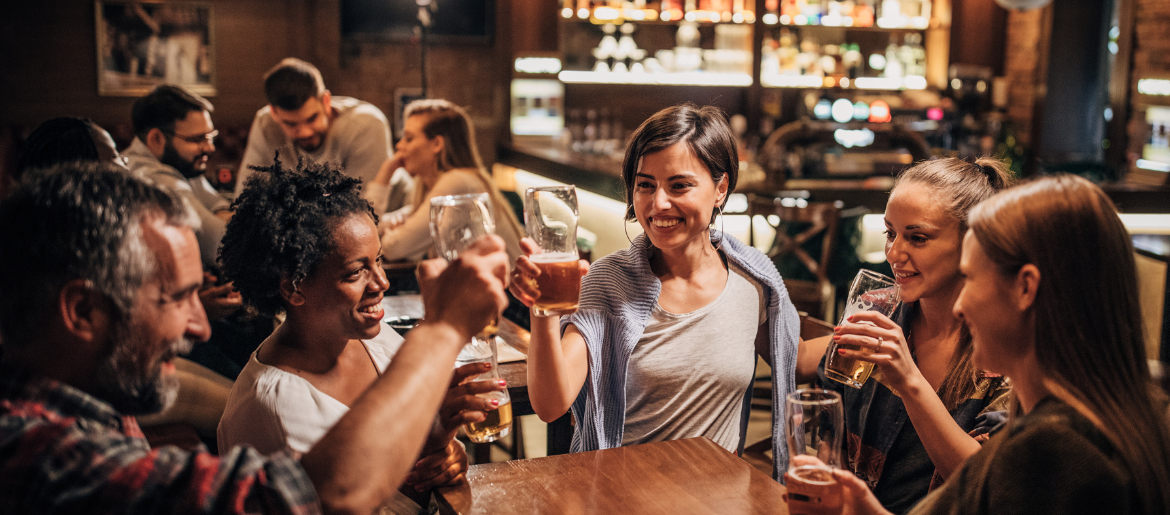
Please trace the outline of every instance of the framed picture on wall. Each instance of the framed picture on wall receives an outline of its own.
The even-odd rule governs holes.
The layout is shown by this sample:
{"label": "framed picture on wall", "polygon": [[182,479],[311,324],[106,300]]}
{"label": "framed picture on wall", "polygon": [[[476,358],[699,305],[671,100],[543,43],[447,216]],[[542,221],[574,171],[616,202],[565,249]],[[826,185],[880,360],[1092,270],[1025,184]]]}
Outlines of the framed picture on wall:
{"label": "framed picture on wall", "polygon": [[95,4],[97,44],[98,94],[113,96],[142,96],[158,85],[166,83],[182,85],[199,94],[206,96],[215,96],[215,57],[212,19],[213,11],[211,2],[140,2],[125,0],[96,0]]}

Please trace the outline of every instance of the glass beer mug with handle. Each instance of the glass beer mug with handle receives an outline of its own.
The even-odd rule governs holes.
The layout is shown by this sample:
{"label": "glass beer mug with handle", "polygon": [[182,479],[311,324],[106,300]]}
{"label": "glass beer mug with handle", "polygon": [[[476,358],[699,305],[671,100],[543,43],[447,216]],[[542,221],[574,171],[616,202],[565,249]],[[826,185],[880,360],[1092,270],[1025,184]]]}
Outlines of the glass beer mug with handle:
{"label": "glass beer mug with handle", "polygon": [[[855,313],[862,311],[877,311],[888,317],[892,316],[900,302],[900,290],[892,278],[867,270],[861,270],[855,278],[850,288],[846,307],[839,325]],[[870,376],[874,367],[873,363],[854,358],[847,358],[838,354],[838,348],[872,353],[871,349],[846,344],[840,345],[833,341],[829,346],[826,354],[825,375],[830,379],[854,388],[860,389]]]}
{"label": "glass beer mug with handle", "polygon": [[841,397],[838,393],[821,389],[801,389],[786,395],[785,410],[786,432],[789,455],[789,468],[785,475],[789,497],[797,500],[821,504],[827,509],[839,507],[842,502],[840,490],[832,474],[832,469],[840,467],[844,430],[844,418]]}
{"label": "glass beer mug with handle", "polygon": [[576,242],[578,215],[578,205],[575,187],[570,185],[548,187],[530,188],[525,191],[524,206],[526,233],[543,252],[530,256],[532,260],[542,271],[535,281],[540,296],[535,300],[532,310],[536,316],[564,315],[576,312],[580,298],[581,277],[578,263],[579,257]]}
{"label": "glass beer mug with handle", "polygon": [[[435,197],[431,200],[430,217],[430,229],[433,241],[440,255],[450,261],[455,259],[474,242],[485,235],[494,233],[495,227],[491,201],[487,193]],[[498,409],[486,412],[487,418],[482,422],[466,424],[464,428],[472,442],[481,443],[494,441],[508,434],[513,419],[509,394],[505,391],[482,393],[480,397],[499,401]],[[457,366],[478,362],[491,362],[491,370],[471,380],[478,381],[495,381],[500,379],[498,368],[498,356],[495,337],[496,325],[494,320],[462,350],[457,358]]]}

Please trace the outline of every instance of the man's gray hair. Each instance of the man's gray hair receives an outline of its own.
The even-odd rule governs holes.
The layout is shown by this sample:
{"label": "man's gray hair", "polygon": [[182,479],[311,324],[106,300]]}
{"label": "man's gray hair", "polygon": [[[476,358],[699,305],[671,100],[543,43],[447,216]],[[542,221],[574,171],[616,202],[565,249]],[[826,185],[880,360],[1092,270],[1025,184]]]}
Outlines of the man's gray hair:
{"label": "man's gray hair", "polygon": [[93,289],[109,298],[119,319],[126,319],[135,305],[138,289],[157,271],[156,257],[144,244],[141,223],[149,215],[161,216],[171,226],[194,227],[198,222],[189,206],[177,196],[110,164],[77,162],[32,172],[12,196],[0,203],[0,335],[5,345],[19,346],[37,338],[54,308],[61,289],[67,282],[79,279],[87,281]]}

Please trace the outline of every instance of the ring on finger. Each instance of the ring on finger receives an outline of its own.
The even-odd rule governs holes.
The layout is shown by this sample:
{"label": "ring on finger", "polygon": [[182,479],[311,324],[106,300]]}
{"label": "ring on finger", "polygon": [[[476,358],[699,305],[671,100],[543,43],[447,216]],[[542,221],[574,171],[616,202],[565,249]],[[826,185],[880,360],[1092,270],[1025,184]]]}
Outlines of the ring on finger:
{"label": "ring on finger", "polygon": [[879,336],[875,338],[877,339],[877,341],[876,346],[880,348],[883,343],[884,340]]}

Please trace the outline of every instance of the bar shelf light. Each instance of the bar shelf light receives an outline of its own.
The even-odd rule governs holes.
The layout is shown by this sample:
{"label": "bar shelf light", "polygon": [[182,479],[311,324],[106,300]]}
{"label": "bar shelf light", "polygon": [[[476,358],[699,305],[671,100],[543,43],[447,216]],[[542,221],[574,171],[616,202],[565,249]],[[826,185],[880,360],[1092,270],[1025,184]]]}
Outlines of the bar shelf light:
{"label": "bar shelf light", "polygon": [[861,77],[851,80],[845,77],[836,78],[813,75],[762,74],[761,79],[761,84],[767,87],[792,88],[831,88],[836,87],[863,90],[922,90],[927,88],[927,82],[924,76],[907,76],[902,78],[880,77]]}
{"label": "bar shelf light", "polygon": [[666,22],[728,23],[745,24],[751,24],[755,22],[755,13],[747,9],[737,9],[734,13],[730,10],[716,11],[692,10],[685,12],[681,9],[671,9],[659,11],[654,9],[620,8],[605,6],[573,8],[570,4],[566,4],[560,11],[563,18],[585,20],[596,23],[621,23],[626,21],[645,22],[661,21]]}
{"label": "bar shelf light", "polygon": [[752,75],[741,73],[683,72],[665,73],[652,73],[580,71],[566,70],[558,73],[558,77],[563,83],[578,84],[639,84],[693,86],[750,86],[753,82]]}

